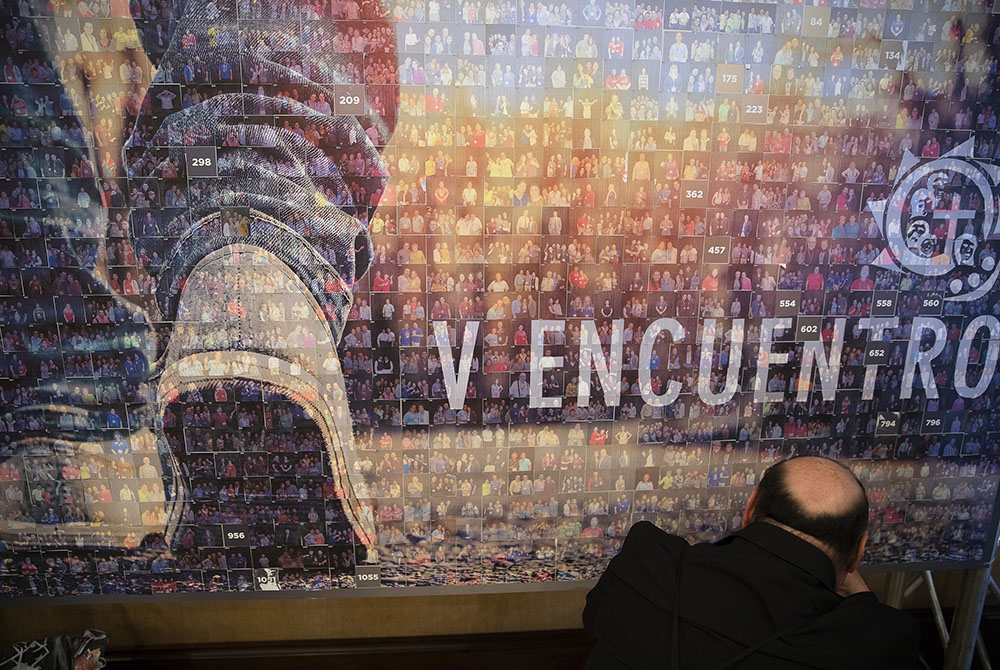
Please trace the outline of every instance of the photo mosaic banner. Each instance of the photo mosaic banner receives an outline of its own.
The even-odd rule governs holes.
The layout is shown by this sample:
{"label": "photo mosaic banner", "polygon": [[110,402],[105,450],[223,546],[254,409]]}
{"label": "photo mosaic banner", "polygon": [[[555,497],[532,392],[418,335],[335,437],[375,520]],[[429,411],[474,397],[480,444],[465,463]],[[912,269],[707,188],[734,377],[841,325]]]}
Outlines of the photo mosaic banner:
{"label": "photo mosaic banner", "polygon": [[1000,76],[997,71],[1000,18],[991,2],[958,0],[815,0],[809,3],[576,0],[4,0],[0,26],[0,589],[5,597],[290,590],[573,581],[598,577],[633,522],[647,520],[693,541],[714,541],[739,528],[746,500],[768,465],[799,454],[840,458],[865,484],[872,503],[868,563],[963,566],[989,562],[998,531],[995,504],[1000,467],[998,242],[1000,238]]}

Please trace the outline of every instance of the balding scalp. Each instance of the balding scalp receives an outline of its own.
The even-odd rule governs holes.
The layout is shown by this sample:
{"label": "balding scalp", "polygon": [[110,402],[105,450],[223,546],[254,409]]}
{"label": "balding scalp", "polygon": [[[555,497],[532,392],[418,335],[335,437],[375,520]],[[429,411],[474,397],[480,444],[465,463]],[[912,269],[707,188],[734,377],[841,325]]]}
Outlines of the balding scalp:
{"label": "balding scalp", "polygon": [[829,547],[837,570],[845,570],[854,562],[866,532],[869,512],[867,496],[863,486],[849,469],[831,459],[810,456],[793,458],[777,463],[766,471],[760,482],[753,511],[753,520],[771,520],[812,538]]}
{"label": "balding scalp", "polygon": [[784,482],[789,492],[808,515],[841,514],[857,503],[859,498],[866,495],[860,483],[848,469],[837,461],[819,457],[798,457],[782,462]]}

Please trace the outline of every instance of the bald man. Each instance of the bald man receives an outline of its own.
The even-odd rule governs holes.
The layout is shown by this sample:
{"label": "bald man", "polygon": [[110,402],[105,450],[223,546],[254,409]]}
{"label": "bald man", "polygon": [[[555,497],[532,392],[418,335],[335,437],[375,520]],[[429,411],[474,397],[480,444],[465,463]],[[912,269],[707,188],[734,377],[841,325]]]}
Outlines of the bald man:
{"label": "bald man", "polygon": [[743,527],[718,543],[693,545],[644,521],[632,527],[621,550],[587,598],[583,621],[595,644],[586,668],[652,668],[712,670],[727,668],[781,670],[796,668],[920,669],[916,623],[904,613],[879,603],[857,572],[867,541],[868,501],[863,487],[849,470],[834,460],[801,456],[772,465],[750,497],[743,518]]}

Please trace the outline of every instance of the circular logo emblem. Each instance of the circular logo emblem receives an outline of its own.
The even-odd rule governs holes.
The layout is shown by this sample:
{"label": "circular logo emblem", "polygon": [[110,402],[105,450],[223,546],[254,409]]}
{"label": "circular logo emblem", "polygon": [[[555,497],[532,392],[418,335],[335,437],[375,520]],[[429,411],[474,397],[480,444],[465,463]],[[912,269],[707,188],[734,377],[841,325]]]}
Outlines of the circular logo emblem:
{"label": "circular logo emblem", "polygon": [[874,214],[881,217],[881,228],[888,245],[879,257],[878,264],[910,272],[923,277],[942,279],[946,300],[971,300],[984,294],[995,284],[999,270],[995,249],[985,243],[998,232],[997,167],[974,160],[971,156],[971,140],[942,157],[922,162],[907,153],[888,199],[870,205]]}

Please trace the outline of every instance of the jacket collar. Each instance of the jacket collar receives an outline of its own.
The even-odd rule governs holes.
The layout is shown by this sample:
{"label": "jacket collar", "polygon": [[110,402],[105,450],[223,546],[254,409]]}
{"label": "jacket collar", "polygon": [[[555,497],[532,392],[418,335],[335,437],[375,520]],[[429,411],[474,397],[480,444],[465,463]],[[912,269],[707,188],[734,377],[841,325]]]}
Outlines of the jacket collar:
{"label": "jacket collar", "polygon": [[772,523],[757,521],[734,533],[730,537],[738,537],[748,541],[812,575],[818,580],[832,590],[836,588],[836,574],[832,561],[822,550],[805,540]]}

